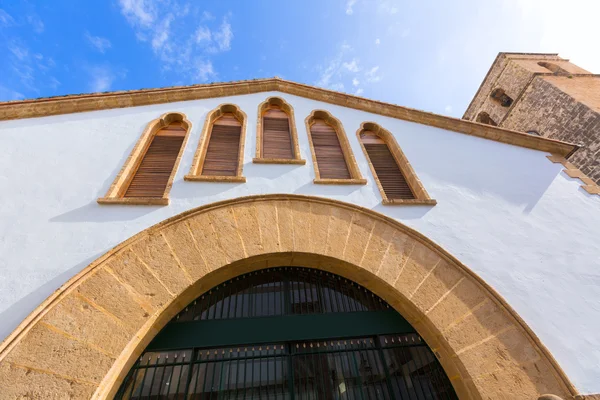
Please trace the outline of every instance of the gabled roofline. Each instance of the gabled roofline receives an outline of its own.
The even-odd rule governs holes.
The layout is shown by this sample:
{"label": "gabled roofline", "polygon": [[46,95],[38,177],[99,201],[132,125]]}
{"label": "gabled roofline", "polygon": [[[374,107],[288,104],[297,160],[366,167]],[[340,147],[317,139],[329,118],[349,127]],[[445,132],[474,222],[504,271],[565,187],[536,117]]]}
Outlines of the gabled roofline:
{"label": "gabled roofline", "polygon": [[264,79],[150,89],[63,96],[57,97],[5,102],[0,103],[0,120],[8,120],[41,117],[55,115],[174,102],[275,91],[294,95],[341,106],[466,134],[500,142],[561,155],[566,157],[579,148],[577,145],[465,120],[445,116],[364,98],[285,80],[276,77]]}

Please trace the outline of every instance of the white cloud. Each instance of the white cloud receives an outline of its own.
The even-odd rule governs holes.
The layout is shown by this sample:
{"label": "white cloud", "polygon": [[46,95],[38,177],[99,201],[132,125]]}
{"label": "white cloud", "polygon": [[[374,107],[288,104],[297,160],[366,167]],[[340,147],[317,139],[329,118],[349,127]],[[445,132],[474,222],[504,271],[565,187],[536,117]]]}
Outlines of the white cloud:
{"label": "white cloud", "polygon": [[357,78],[353,78],[352,82],[353,86],[358,86],[360,83],[358,79]]}
{"label": "white cloud", "polygon": [[173,14],[168,14],[154,29],[151,44],[153,49],[157,54],[163,51],[171,51],[171,45],[168,41],[170,36],[170,25],[174,18]]}
{"label": "white cloud", "polygon": [[342,65],[344,68],[351,72],[358,72],[360,69],[358,65],[358,60],[356,59],[354,59],[350,62],[344,62]]}
{"label": "white cloud", "polygon": [[24,98],[25,96],[21,93],[1,85],[0,86],[0,101],[4,101],[19,100]]}
{"label": "white cloud", "polygon": [[54,77],[50,77],[50,79],[48,85],[50,88],[54,90],[58,88],[61,84],[61,82],[57,79]]}
{"label": "white cloud", "polygon": [[357,0],[348,0],[346,4],[346,14],[348,15],[352,15],[354,11],[353,10],[353,6],[356,4]]}
{"label": "white cloud", "polygon": [[356,90],[354,94],[357,96],[359,96],[365,91],[361,88],[360,88]]}
{"label": "white cloud", "polygon": [[108,65],[95,65],[93,66],[89,66],[85,68],[90,78],[89,85],[89,90],[92,92],[103,92],[111,90],[112,86],[114,82],[117,78],[124,78],[126,74],[126,71],[116,71]]}
{"label": "white cloud", "polygon": [[210,42],[212,37],[211,32],[209,28],[205,26],[199,26],[195,33],[195,40],[198,44],[206,42],[208,43]]}
{"label": "white cloud", "polygon": [[375,41],[375,45],[379,46],[381,42],[379,38],[378,37]]}
{"label": "white cloud", "polygon": [[[226,14],[222,19],[219,25],[215,26],[215,17],[208,11],[201,12],[198,8],[183,7],[176,8],[175,0],[119,0],[121,12],[131,26],[138,40],[149,43],[155,55],[161,62],[160,66],[162,70],[177,74],[177,79],[183,84],[190,80],[199,81],[206,81],[217,76],[210,58],[211,54],[230,51],[234,36],[230,18],[231,14]],[[195,31],[189,28],[195,26]]]}
{"label": "white cloud", "polygon": [[202,21],[208,21],[213,20],[216,18],[211,13],[207,11],[203,11],[202,16]]}
{"label": "white cloud", "polygon": [[444,109],[445,112],[449,114],[450,113],[452,112],[453,107],[450,105],[446,105]]}
{"label": "white cloud", "polygon": [[375,83],[381,81],[381,77],[378,73],[380,66],[376,66],[365,72],[365,77],[368,83]]}
{"label": "white cloud", "polygon": [[214,33],[214,39],[220,51],[226,51],[230,50],[231,44],[233,37],[233,33],[229,22],[227,17],[224,18],[220,27],[220,30]]}
{"label": "white cloud", "polygon": [[11,26],[15,25],[15,22],[11,15],[9,14],[5,11],[1,9],[0,10],[0,26],[8,27]]}
{"label": "white cloud", "polygon": [[9,51],[18,59],[16,60],[22,61],[26,60],[29,56],[29,52],[27,48],[22,45],[16,43],[16,42],[12,42],[8,45]]}
{"label": "white cloud", "polygon": [[44,31],[45,27],[43,21],[36,14],[32,14],[27,16],[27,21],[31,24],[33,28],[36,33],[41,33]]}
{"label": "white cloud", "polygon": [[195,70],[195,74],[194,78],[201,82],[205,82],[212,78],[216,77],[216,74],[213,68],[213,66],[210,60],[197,59],[194,66]]}
{"label": "white cloud", "polygon": [[96,36],[91,35],[87,30],[84,35],[87,40],[90,44],[94,48],[101,53],[103,53],[112,46],[111,42],[107,39],[102,37]]}
{"label": "white cloud", "polygon": [[156,9],[153,2],[148,0],[119,0],[122,14],[124,15],[130,24],[137,26],[150,27],[156,18]]}
{"label": "white cloud", "polygon": [[337,83],[336,83],[329,85],[328,89],[336,91],[342,91],[344,88],[344,84],[340,82],[339,82]]}
{"label": "white cloud", "polygon": [[388,15],[393,15],[399,12],[399,10],[397,6],[390,0],[380,0],[378,6],[378,11],[383,14]]}

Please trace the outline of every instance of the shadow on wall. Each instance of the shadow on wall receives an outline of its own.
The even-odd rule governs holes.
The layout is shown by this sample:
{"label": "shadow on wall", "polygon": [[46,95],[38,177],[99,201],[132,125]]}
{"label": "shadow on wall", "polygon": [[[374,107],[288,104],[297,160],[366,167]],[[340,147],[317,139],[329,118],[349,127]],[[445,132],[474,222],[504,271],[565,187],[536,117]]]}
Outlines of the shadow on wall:
{"label": "shadow on wall", "polygon": [[103,251],[88,258],[52,279],[43,285],[34,290],[29,294],[10,306],[9,308],[0,314],[0,321],[3,321],[0,325],[0,342],[4,340],[29,314],[61,286],[104,253]]}
{"label": "shadow on wall", "polygon": [[409,206],[405,205],[401,205],[397,206],[393,205],[386,205],[380,204],[370,209],[376,212],[383,214],[400,221],[405,220],[415,220],[423,218],[426,214],[430,212],[435,206],[411,205]]}
{"label": "shadow on wall", "polygon": [[[562,170],[553,164],[537,151],[512,146],[504,151],[500,148],[495,151],[489,147],[497,144],[470,137],[469,152],[462,152],[460,157],[446,150],[449,146],[444,146],[446,141],[451,142],[454,135],[438,135],[436,146],[431,146],[429,152],[429,159],[419,163],[415,168],[422,175],[428,174],[436,179],[438,186],[445,185],[461,188],[479,193],[491,193],[515,205],[524,206],[523,213],[528,214],[536,205],[548,188]],[[451,165],[453,168],[444,168],[444,165]]]}
{"label": "shadow on wall", "polygon": [[256,164],[251,162],[244,165],[244,175],[249,179],[254,177],[274,180],[283,176],[300,168],[306,168],[306,165],[290,164]]}
{"label": "shadow on wall", "polygon": [[169,195],[171,199],[190,199],[202,197],[207,197],[224,193],[244,185],[246,183],[215,182],[190,182],[182,179],[174,180],[172,191]]}
{"label": "shadow on wall", "polygon": [[316,184],[311,180],[310,182],[294,190],[295,194],[307,195],[320,196],[347,196],[361,189],[364,185],[338,185]]}
{"label": "shadow on wall", "polygon": [[83,206],[53,217],[49,219],[49,222],[66,222],[70,223],[89,222],[95,222],[100,223],[104,222],[125,221],[130,221],[153,212],[160,210],[163,206],[142,206],[120,205],[100,205],[94,201]]}

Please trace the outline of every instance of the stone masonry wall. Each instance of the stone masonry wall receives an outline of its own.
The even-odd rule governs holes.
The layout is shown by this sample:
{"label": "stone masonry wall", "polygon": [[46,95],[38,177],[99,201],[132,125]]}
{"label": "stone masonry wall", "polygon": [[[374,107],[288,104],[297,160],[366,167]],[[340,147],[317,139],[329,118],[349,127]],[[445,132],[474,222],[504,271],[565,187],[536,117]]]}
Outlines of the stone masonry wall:
{"label": "stone masonry wall", "polygon": [[514,101],[513,106],[517,103],[517,99],[530,82],[534,75],[532,72],[513,60],[510,60],[505,66],[495,81],[489,86],[489,90],[486,97],[482,97],[482,102],[480,107],[474,115],[473,120],[475,120],[479,111],[487,112],[496,123],[501,126],[504,119],[509,112],[511,107],[504,107],[496,100],[491,97],[491,93],[494,89],[499,88],[503,89],[507,95],[511,97]]}
{"label": "stone masonry wall", "polygon": [[[562,59],[556,55],[552,54],[519,54],[501,53],[497,58],[487,74],[480,88],[464,115],[463,119],[474,121],[477,115],[480,111],[484,111],[483,106],[493,89],[497,86],[496,82],[498,78],[504,71],[507,64],[517,62],[526,69],[532,72],[547,72],[544,68],[537,65],[537,62],[543,60],[555,63],[562,61]],[[534,56],[536,60],[531,60]]]}
{"label": "stone masonry wall", "polygon": [[562,86],[569,85],[564,82],[560,89],[553,83],[557,80],[561,82],[568,80],[574,81],[579,78],[537,76],[532,82],[518,103],[513,105],[510,113],[501,125],[505,128],[522,131],[537,130],[542,136],[578,144],[582,146],[569,160],[596,183],[600,183],[600,113],[592,109],[561,90]]}

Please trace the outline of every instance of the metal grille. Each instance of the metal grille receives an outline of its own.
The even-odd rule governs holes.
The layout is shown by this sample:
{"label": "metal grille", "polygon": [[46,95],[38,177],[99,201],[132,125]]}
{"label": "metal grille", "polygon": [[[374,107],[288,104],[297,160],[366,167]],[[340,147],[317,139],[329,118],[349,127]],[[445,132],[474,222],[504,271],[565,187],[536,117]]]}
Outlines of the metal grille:
{"label": "metal grille", "polygon": [[416,334],[336,340],[329,340],[206,349],[191,349],[174,352],[146,353],[138,362],[121,388],[116,398],[137,400],[166,399],[332,399],[348,400],[361,399],[453,400],[457,398],[448,380],[431,351]]}
{"label": "metal grille", "polygon": [[[219,285],[189,305],[164,328],[129,372],[117,394],[116,399],[148,400],[161,399],[230,399],[357,400],[386,399],[417,400],[455,400],[456,396],[449,381],[434,354],[416,333],[408,323],[393,326],[393,333],[409,327],[402,333],[391,335],[383,322],[391,313],[401,319],[385,302],[364,288],[339,276],[308,268],[280,267],[249,273]],[[210,345],[206,338],[197,339],[208,331],[225,341]],[[354,326],[371,326],[369,333],[350,334]],[[172,332],[163,342],[153,345],[159,336],[171,328]],[[281,328],[283,333],[274,339],[266,339],[268,334]],[[259,327],[257,336],[247,339],[253,333],[248,322]],[[302,319],[302,324],[290,328],[293,320]],[[338,317],[345,317],[340,330],[337,321],[343,321]],[[263,343],[245,345],[250,340]],[[233,339],[226,339],[231,333],[236,332]],[[337,328],[333,334],[329,324]],[[302,336],[293,335],[302,330]]]}
{"label": "metal grille", "polygon": [[363,287],[336,275],[313,269],[287,267],[263,270],[240,276],[214,288],[190,304],[179,314],[175,317],[174,322],[185,322],[193,320],[204,320],[242,318],[299,314],[332,313],[385,310],[390,307],[384,301]]}

